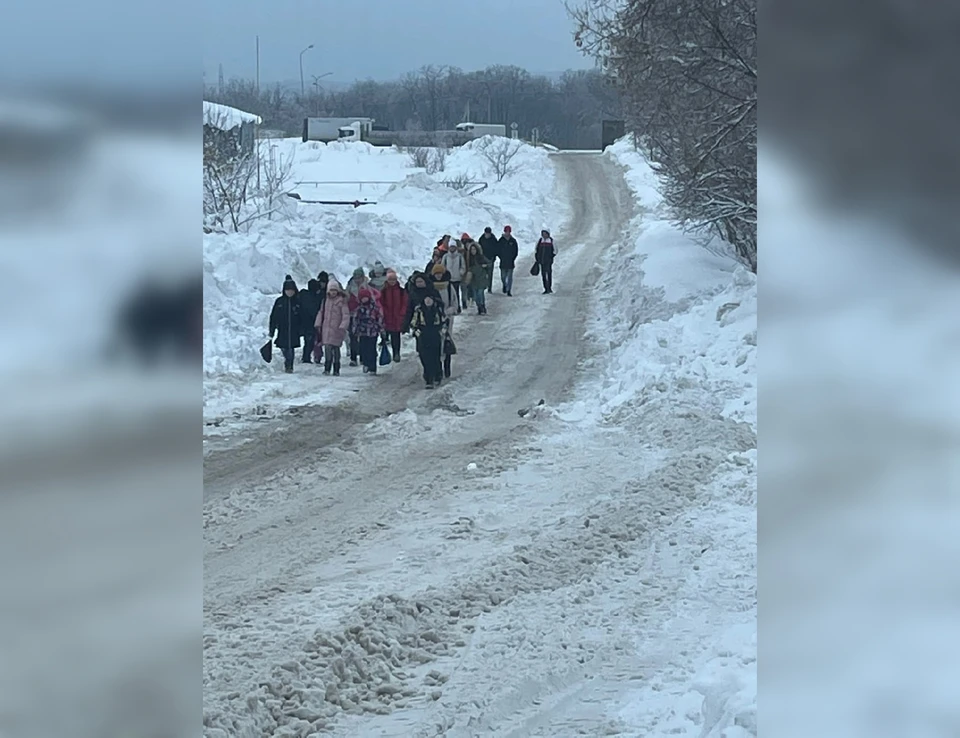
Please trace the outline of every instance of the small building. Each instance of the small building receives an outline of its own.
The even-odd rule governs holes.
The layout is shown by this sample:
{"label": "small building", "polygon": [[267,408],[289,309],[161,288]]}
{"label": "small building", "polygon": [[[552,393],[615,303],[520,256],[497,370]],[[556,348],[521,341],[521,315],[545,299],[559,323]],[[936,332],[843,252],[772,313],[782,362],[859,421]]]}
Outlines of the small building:
{"label": "small building", "polygon": [[203,101],[203,115],[204,151],[214,151],[229,158],[252,152],[256,141],[256,127],[262,123],[262,119],[257,115],[217,103]]}

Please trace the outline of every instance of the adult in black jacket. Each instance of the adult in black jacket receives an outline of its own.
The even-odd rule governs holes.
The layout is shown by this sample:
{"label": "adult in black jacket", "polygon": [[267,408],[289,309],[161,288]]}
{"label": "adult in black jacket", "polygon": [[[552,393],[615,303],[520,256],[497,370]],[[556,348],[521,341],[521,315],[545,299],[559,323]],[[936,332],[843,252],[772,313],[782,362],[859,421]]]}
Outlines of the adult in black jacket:
{"label": "adult in black jacket", "polygon": [[517,241],[509,231],[505,231],[498,241],[498,250],[500,262],[500,269],[503,293],[512,297],[513,275],[519,251],[519,246]]}
{"label": "adult in black jacket", "polygon": [[[493,277],[493,267],[495,262],[499,255],[499,243],[497,238],[492,232],[492,227],[486,227],[478,242],[482,252],[485,257],[489,262],[487,291],[492,293]],[[505,226],[505,233],[509,233],[511,226]]]}
{"label": "adult in black jacket", "polygon": [[423,273],[414,273],[411,278],[406,287],[409,298],[405,317],[402,332],[407,333],[410,328],[410,324],[415,308],[422,303],[424,298],[429,296],[442,303],[441,296],[432,283]]}
{"label": "adult in black jacket", "polygon": [[545,229],[541,231],[541,237],[536,245],[535,254],[535,259],[540,268],[540,272],[544,288],[544,294],[552,294],[552,267],[557,253],[555,244],[548,230]]}
{"label": "adult in black jacket", "polygon": [[318,280],[310,279],[306,289],[300,290],[299,296],[300,302],[301,334],[303,338],[303,344],[302,363],[312,363],[312,353],[314,345],[315,331],[314,324],[325,296],[319,292],[320,284]]}
{"label": "adult in black jacket", "polygon": [[269,332],[271,339],[276,332],[275,344],[281,351],[284,357],[284,368],[286,373],[293,373],[295,350],[300,347],[300,338],[302,326],[300,298],[296,284],[290,275],[286,275],[281,296],[277,298],[270,315]]}

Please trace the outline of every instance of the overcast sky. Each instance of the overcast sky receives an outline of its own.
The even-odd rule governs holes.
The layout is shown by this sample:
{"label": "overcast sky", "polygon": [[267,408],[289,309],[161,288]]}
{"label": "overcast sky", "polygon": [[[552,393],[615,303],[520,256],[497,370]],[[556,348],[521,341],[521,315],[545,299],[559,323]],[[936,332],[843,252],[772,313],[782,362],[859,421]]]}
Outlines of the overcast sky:
{"label": "overcast sky", "polygon": [[260,83],[299,79],[299,54],[310,43],[316,46],[304,55],[304,75],[309,85],[311,76],[331,72],[330,79],[344,82],[367,78],[393,79],[428,64],[446,64],[472,70],[495,64],[513,64],[538,73],[593,67],[593,63],[580,55],[572,40],[572,24],[561,0],[257,0],[202,0],[205,83],[215,84],[221,62],[225,77],[255,78],[256,58],[255,36],[260,35]]}

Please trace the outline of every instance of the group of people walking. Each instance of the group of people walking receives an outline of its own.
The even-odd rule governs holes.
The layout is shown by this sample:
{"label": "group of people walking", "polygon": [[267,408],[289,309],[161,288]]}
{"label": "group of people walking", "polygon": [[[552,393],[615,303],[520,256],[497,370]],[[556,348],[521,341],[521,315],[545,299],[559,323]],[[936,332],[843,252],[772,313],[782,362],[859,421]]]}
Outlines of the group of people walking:
{"label": "group of people walking", "polygon": [[[284,372],[293,373],[296,353],[301,347],[303,364],[322,363],[324,375],[340,376],[344,342],[349,345],[349,366],[362,366],[364,374],[376,375],[380,366],[402,360],[402,334],[413,334],[426,388],[433,389],[451,376],[452,356],[458,352],[453,337],[454,317],[475,305],[478,315],[487,315],[486,295],[494,290],[494,267],[499,260],[501,294],[512,297],[519,245],[508,224],[498,238],[488,226],[477,242],[464,232],[458,240],[447,234],[439,239],[428,264],[402,284],[396,271],[377,261],[369,272],[358,267],[344,286],[328,272],[321,272],[300,290],[290,275],[286,275],[281,295],[275,302],[268,321],[271,339],[284,355]],[[530,274],[540,274],[546,295],[552,293],[552,266],[557,252],[549,231],[544,228],[535,250],[535,262]]]}

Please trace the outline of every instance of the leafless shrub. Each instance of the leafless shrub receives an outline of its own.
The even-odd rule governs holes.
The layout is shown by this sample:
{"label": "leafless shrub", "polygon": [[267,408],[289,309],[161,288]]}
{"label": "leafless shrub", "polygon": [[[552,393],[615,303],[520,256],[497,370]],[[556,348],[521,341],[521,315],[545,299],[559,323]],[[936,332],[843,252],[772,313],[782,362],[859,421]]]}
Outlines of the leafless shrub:
{"label": "leafless shrub", "polygon": [[468,174],[462,174],[443,180],[443,184],[458,191],[463,191],[471,184],[471,180]]}
{"label": "leafless shrub", "polygon": [[283,204],[291,180],[292,158],[284,161],[271,146],[268,155],[258,162],[257,150],[250,152],[225,147],[221,139],[212,137],[204,142],[203,172],[203,207],[205,227],[217,231],[227,230],[238,232],[251,222],[263,218],[271,219],[285,211]]}
{"label": "leafless shrub", "polygon": [[441,144],[432,150],[430,159],[427,168],[427,174],[433,174],[445,171],[446,162],[449,151],[448,147]]}
{"label": "leafless shrub", "polygon": [[521,141],[507,138],[490,136],[482,139],[477,143],[477,148],[489,165],[498,183],[518,170],[517,164],[513,161],[523,146]]}
{"label": "leafless shrub", "polygon": [[715,233],[734,246],[740,259],[757,271],[756,202],[757,84],[756,49],[757,45],[756,0],[582,0],[578,8],[567,7],[578,25],[575,40],[584,53],[600,60],[608,74],[615,79],[629,129],[635,131],[635,143],[647,153],[661,181],[664,199],[679,223],[690,230]]}
{"label": "leafless shrub", "polygon": [[412,167],[425,169],[429,166],[431,157],[431,152],[429,148],[425,147],[412,147],[406,150]]}

